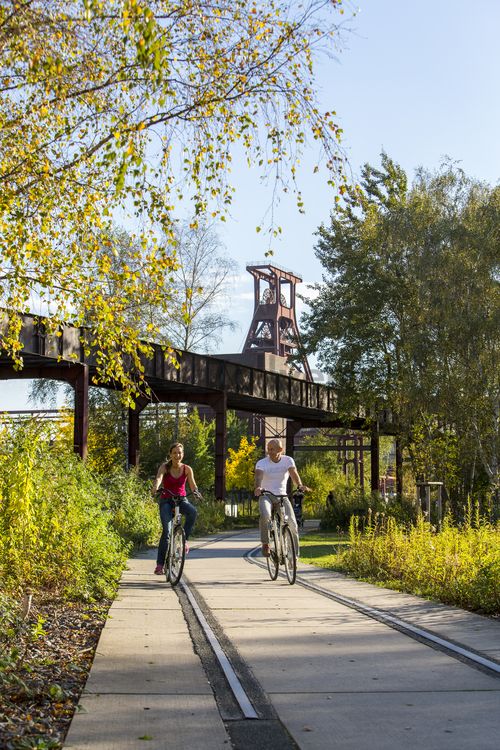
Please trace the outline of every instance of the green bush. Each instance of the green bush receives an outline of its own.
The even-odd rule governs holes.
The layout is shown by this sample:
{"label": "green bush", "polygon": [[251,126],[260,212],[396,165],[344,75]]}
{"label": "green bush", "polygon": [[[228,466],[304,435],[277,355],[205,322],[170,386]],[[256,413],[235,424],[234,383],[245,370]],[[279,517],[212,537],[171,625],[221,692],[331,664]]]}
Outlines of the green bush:
{"label": "green bush", "polygon": [[332,486],[332,479],[331,475],[326,473],[322,465],[316,462],[308,462],[299,471],[302,483],[311,488],[311,493],[307,493],[304,497],[303,506],[304,517],[309,518],[319,518],[324,508],[327,495]]}
{"label": "green bush", "polygon": [[333,497],[333,502],[325,505],[320,518],[320,530],[348,530],[351,516],[366,516],[370,510],[375,511],[383,511],[386,507],[378,494],[370,494],[364,493],[359,485],[353,479],[342,476],[336,477],[332,487]]}
{"label": "green bush", "polygon": [[202,535],[212,533],[224,528],[225,524],[225,519],[224,504],[219,500],[215,499],[211,493],[205,493],[204,500],[196,503],[198,513],[194,529],[195,535]]}
{"label": "green bush", "polygon": [[161,532],[161,525],[157,503],[151,496],[151,483],[141,479],[135,471],[127,472],[121,469],[116,469],[109,475],[103,478],[103,484],[107,490],[109,498],[110,521],[113,527],[124,540],[131,543],[135,549],[150,544],[155,544]]}
{"label": "green bush", "polygon": [[420,516],[415,525],[400,525],[391,517],[370,519],[362,532],[358,518],[351,519],[350,532],[350,548],[342,555],[341,562],[345,570],[359,577],[390,584],[394,588],[437,600],[490,614],[500,614],[500,524],[494,525],[482,520],[473,524],[468,521],[460,527],[452,525],[451,520],[446,518],[440,533]]}
{"label": "green bush", "polygon": [[93,598],[111,593],[122,570],[129,547],[112,527],[107,494],[100,481],[74,454],[59,447],[52,447],[48,426],[36,420],[30,420],[16,426],[3,427],[0,445],[0,576],[4,590],[13,594],[26,589],[48,589],[68,597]]}

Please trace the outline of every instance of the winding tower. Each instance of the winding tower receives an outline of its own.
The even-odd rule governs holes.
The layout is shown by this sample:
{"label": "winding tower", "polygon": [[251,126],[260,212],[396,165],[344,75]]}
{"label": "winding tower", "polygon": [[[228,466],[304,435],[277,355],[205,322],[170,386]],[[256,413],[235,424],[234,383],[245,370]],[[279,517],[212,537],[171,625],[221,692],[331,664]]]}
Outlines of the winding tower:
{"label": "winding tower", "polygon": [[296,286],[303,279],[290,271],[273,264],[248,264],[245,269],[254,277],[254,313],[242,352],[243,355],[270,354],[285,360],[286,365],[292,369],[299,370],[307,380],[312,381],[312,374],[306,357],[301,351],[300,335],[295,314]]}

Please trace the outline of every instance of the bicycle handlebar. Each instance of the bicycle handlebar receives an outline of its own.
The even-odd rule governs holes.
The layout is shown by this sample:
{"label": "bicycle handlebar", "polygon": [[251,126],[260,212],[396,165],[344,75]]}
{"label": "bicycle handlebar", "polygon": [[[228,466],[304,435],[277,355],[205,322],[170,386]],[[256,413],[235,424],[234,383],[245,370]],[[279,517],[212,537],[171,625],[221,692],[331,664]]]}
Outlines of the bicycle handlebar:
{"label": "bicycle handlebar", "polygon": [[164,497],[161,499],[176,501],[180,501],[189,497],[195,497],[198,499],[203,501],[204,499],[202,495],[199,491],[191,491],[184,495],[180,495],[172,493],[169,489],[158,488],[155,493],[155,494],[159,495],[168,492],[170,496]]}
{"label": "bicycle handlebar", "polygon": [[263,495],[262,494],[266,494],[271,495],[276,498],[281,499],[285,498],[289,499],[288,494],[276,494],[269,490],[268,490],[261,488],[261,497]]}

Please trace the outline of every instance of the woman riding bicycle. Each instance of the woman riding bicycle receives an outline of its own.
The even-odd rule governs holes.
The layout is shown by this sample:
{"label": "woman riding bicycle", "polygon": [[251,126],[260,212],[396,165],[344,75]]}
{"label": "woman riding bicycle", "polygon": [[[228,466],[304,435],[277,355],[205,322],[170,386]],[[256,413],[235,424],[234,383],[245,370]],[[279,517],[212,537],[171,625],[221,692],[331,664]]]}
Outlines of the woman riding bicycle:
{"label": "woman riding bicycle", "polygon": [[[263,556],[268,557],[270,553],[269,542],[269,523],[272,507],[271,500],[267,495],[262,496],[263,491],[267,490],[275,495],[285,495],[287,482],[289,476],[301,491],[309,491],[309,488],[302,485],[294,460],[290,457],[283,454],[283,447],[280,439],[273,439],[268,442],[267,449],[268,456],[258,461],[255,468],[255,495],[259,498],[260,522],[259,522]],[[290,502],[287,497],[284,502],[285,511],[288,516],[288,524],[292,527],[296,550],[298,555],[298,531],[296,519]]]}
{"label": "woman riding bicycle", "polygon": [[[168,543],[169,533],[173,515],[173,504],[168,500],[175,496],[186,498],[186,480],[194,496],[200,496],[194,477],[192,468],[182,462],[184,451],[182,443],[174,443],[169,450],[169,458],[160,465],[153,486],[153,493],[160,491],[159,509],[162,526],[162,533],[158,547],[157,562],[154,574],[161,576],[164,572],[164,566]],[[179,503],[179,509],[185,517],[185,524],[184,529],[186,541],[186,554],[190,551],[187,542],[194,525],[198,509],[185,499]]]}

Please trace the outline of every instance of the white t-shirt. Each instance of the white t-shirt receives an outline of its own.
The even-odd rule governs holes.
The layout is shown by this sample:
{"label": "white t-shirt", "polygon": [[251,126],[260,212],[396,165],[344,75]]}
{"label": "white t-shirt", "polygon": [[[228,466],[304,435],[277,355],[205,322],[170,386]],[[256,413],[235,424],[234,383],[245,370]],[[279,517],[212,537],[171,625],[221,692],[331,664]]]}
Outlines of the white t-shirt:
{"label": "white t-shirt", "polygon": [[286,487],[290,468],[295,468],[295,461],[289,456],[285,455],[281,455],[280,460],[275,462],[268,456],[258,461],[255,468],[263,472],[261,487],[277,495],[281,495],[286,494]]}

